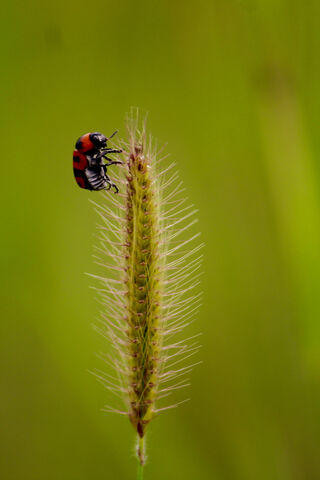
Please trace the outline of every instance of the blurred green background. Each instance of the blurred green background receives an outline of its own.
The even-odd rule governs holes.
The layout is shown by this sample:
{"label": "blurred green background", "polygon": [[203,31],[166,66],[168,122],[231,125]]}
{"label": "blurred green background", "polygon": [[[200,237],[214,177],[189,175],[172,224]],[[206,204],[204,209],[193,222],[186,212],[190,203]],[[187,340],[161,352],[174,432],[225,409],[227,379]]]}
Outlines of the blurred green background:
{"label": "blurred green background", "polygon": [[320,478],[319,436],[320,432],[320,304],[319,285],[320,263],[320,147],[319,124],[320,96],[320,1],[279,0],[119,1],[60,1],[48,2],[16,0],[1,5],[1,155],[2,159],[1,306],[0,477],[4,480],[94,480],[135,478],[134,433],[126,418],[100,412],[109,395],[85,370],[101,366],[93,353],[108,347],[91,328],[98,308],[84,272],[95,270],[92,258],[96,219],[87,192],[79,189],[72,178],[71,157],[75,140],[83,133],[96,130],[109,134],[117,127],[125,135],[124,118],[132,105],[149,112],[149,129],[176,159],[191,202],[199,208],[200,227],[205,243],[204,305],[194,330],[203,332],[202,365],[192,372],[191,402],[154,420],[148,435],[149,462],[145,479],[280,480],[311,480]]}

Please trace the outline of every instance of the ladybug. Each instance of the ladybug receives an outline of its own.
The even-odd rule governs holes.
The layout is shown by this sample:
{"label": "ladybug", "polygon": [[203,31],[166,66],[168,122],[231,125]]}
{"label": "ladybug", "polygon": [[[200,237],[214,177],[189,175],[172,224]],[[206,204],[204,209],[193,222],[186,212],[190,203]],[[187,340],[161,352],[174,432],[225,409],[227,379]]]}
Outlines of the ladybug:
{"label": "ladybug", "polygon": [[[107,141],[113,137],[117,132],[116,130],[111,136],[107,138],[103,134],[98,132],[88,133],[82,136],[77,140],[73,154],[73,170],[76,182],[82,188],[93,191],[97,191],[105,189],[108,190],[113,187],[115,190],[114,194],[119,192],[118,188],[107,175],[107,167],[116,164],[120,164],[123,162],[114,161],[106,155],[113,153],[120,153],[123,151],[107,147]],[[108,161],[108,163],[104,163],[104,159]]]}

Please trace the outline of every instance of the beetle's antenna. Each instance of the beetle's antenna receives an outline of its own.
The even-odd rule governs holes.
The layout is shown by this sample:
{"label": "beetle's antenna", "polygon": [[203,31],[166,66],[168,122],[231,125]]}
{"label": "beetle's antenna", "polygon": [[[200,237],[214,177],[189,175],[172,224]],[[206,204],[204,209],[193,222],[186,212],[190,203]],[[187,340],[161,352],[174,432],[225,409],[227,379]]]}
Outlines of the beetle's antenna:
{"label": "beetle's antenna", "polygon": [[107,138],[107,141],[111,139],[112,137],[118,133],[118,130],[116,130],[111,136]]}

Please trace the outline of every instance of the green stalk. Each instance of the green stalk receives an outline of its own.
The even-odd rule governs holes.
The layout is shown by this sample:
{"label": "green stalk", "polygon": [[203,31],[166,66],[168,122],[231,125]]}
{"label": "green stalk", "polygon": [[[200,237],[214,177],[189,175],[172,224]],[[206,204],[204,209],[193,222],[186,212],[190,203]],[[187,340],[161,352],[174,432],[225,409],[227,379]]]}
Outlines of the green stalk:
{"label": "green stalk", "polygon": [[142,437],[138,436],[138,440],[137,455],[139,463],[138,464],[138,474],[137,478],[138,480],[142,480],[143,479],[143,475],[145,459],[145,455],[144,448],[145,448],[144,443],[144,437]]}
{"label": "green stalk", "polygon": [[138,464],[138,467],[137,480],[143,480],[143,477],[144,465]]}

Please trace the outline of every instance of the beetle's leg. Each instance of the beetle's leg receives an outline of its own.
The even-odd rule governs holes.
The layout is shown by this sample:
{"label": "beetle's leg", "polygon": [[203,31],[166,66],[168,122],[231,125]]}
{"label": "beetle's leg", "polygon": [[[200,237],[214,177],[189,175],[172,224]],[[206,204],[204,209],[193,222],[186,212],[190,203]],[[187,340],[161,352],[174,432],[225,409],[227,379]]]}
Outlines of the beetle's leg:
{"label": "beetle's leg", "polygon": [[114,187],[115,191],[114,193],[117,194],[119,191],[118,187],[114,184],[112,184],[112,187]]}
{"label": "beetle's leg", "polygon": [[103,148],[99,153],[97,153],[95,158],[100,158],[110,153],[121,153],[124,151],[120,149],[107,148]]}
{"label": "beetle's leg", "polygon": [[118,187],[113,183],[107,180],[107,186],[105,188],[106,190],[110,190],[113,187],[115,190],[114,194],[115,193],[116,195],[119,191]]}
{"label": "beetle's leg", "polygon": [[119,164],[123,164],[123,162],[117,161],[115,161],[108,157],[107,156],[108,153],[112,153],[113,152],[109,152],[103,151],[99,153],[94,157],[95,160],[99,160],[103,158],[107,160],[108,160],[107,166],[108,165]]}
{"label": "beetle's leg", "polygon": [[99,160],[104,157],[105,153],[104,151],[100,151],[102,152],[97,153],[95,157],[94,158]]}
{"label": "beetle's leg", "polygon": [[122,162],[114,161],[110,161],[110,158],[109,160],[108,158],[109,162],[104,165],[107,166],[118,164],[122,164],[120,165],[124,164]]}
{"label": "beetle's leg", "polygon": [[[110,190],[113,187],[115,190],[115,194],[119,192],[119,190],[117,186],[113,183],[112,182],[108,175],[106,173],[106,168],[105,169],[105,174],[106,180],[108,184],[108,188],[106,188],[106,190]],[[105,164],[104,167],[107,167],[106,166]]]}
{"label": "beetle's leg", "polygon": [[107,174],[106,176],[106,169],[104,169],[105,171],[105,176],[108,186],[107,185],[106,190],[110,190],[112,186],[112,184],[111,180],[108,176]]}
{"label": "beetle's leg", "polygon": [[122,149],[106,148],[105,149],[104,147],[103,152],[108,154],[109,153],[122,153],[123,151]]}
{"label": "beetle's leg", "polygon": [[109,160],[107,161],[109,162],[104,165],[108,166],[116,164],[123,164],[123,162],[118,161],[114,161],[110,158],[105,155],[102,156],[106,159],[104,160]]}

